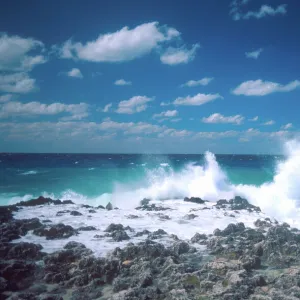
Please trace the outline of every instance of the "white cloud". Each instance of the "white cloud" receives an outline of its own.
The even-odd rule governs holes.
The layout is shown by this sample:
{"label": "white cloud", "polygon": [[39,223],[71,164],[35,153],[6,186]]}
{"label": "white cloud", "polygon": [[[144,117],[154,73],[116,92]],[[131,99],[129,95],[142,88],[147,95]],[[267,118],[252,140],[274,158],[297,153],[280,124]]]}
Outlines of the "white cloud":
{"label": "white cloud", "polygon": [[44,49],[43,43],[37,40],[30,38],[24,38],[17,36],[9,36],[3,32],[0,36],[0,71],[29,71],[37,65],[45,63],[48,60],[42,55],[35,55],[31,56],[29,54],[35,51],[40,51]]}
{"label": "white cloud", "polygon": [[247,19],[252,18],[260,19],[264,17],[268,16],[285,15],[287,12],[286,6],[288,5],[282,4],[284,5],[280,5],[276,8],[266,5],[262,5],[259,11],[253,12],[255,11],[250,11],[243,15],[243,19]]}
{"label": "white cloud", "polygon": [[100,109],[98,110],[106,113],[109,112],[110,108],[112,107],[112,103],[108,103],[110,104],[105,105],[103,109]]}
{"label": "white cloud", "polygon": [[190,87],[201,86],[205,86],[209,84],[214,78],[206,78],[208,77],[198,80],[190,80],[186,82],[187,83],[181,85],[181,87]]}
{"label": "white cloud", "polygon": [[300,81],[298,80],[293,81],[285,85],[273,82],[263,81],[261,79],[253,81],[254,80],[252,80],[244,82],[237,87],[231,92],[236,95],[255,96],[263,96],[276,92],[289,92],[299,87],[300,87]]}
{"label": "white cloud", "polygon": [[268,16],[285,15],[287,12],[287,8],[286,10],[287,5],[285,4],[280,5],[275,8],[272,7],[268,5],[262,5],[258,11],[254,11],[242,12],[243,7],[251,0],[233,0],[230,5],[231,9],[230,10],[230,14],[235,21],[242,20],[242,19],[246,20],[252,18],[260,19]]}
{"label": "white cloud", "polygon": [[245,56],[248,58],[258,59],[258,58],[262,52],[263,50],[261,47],[260,49],[250,52],[245,52]]}
{"label": "white cloud", "polygon": [[254,122],[258,121],[259,117],[257,116],[256,116],[251,119],[248,120]]}
{"label": "white cloud", "polygon": [[81,72],[78,68],[72,68],[68,73],[67,71],[67,76],[71,77],[78,78],[82,79],[83,77],[82,73]]}
{"label": "white cloud", "polygon": [[2,75],[0,73],[0,91],[4,92],[13,93],[19,93],[23,94],[31,92],[37,89],[37,88],[35,84],[35,79],[29,77],[27,73],[18,73]]}
{"label": "white cloud", "polygon": [[262,125],[266,126],[270,126],[275,124],[275,121],[273,120],[269,120],[271,121],[268,121],[262,124]]}
{"label": "white cloud", "polygon": [[39,102],[31,102],[27,103],[15,102],[11,101],[3,104],[0,108],[0,117],[5,118],[15,116],[25,116],[25,117],[41,115],[54,115],[62,113],[67,113],[72,116],[62,118],[62,120],[79,120],[88,116],[88,106],[86,103],[74,104],[53,103],[48,105],[47,104],[43,104]]}
{"label": "white cloud", "polygon": [[176,99],[173,103],[175,105],[180,105],[195,106],[199,106],[217,99],[219,98],[223,98],[221,95],[217,94],[204,94],[198,93],[198,94],[194,96],[180,97]]}
{"label": "white cloud", "polygon": [[2,103],[10,101],[13,95],[11,94],[8,94],[0,96],[0,103]]}
{"label": "white cloud", "polygon": [[184,46],[180,48],[177,48],[169,47],[160,57],[161,62],[164,64],[170,65],[185,64],[191,61],[195,58],[196,53],[197,49],[201,46],[198,44],[194,44],[190,50],[189,50]]}
{"label": "white cloud", "polygon": [[215,123],[213,124],[222,123],[231,123],[239,125],[243,122],[244,118],[243,116],[239,115],[230,116],[226,117],[219,113],[215,113],[206,118],[202,118],[202,122],[207,123]]}
{"label": "white cloud", "polygon": [[158,114],[154,114],[153,117],[154,118],[169,118],[174,117],[178,115],[178,111],[176,110],[168,110],[163,112],[162,112]]}
{"label": "white cloud", "polygon": [[147,103],[153,100],[153,98],[151,98],[144,96],[135,96],[127,100],[125,100],[120,102],[116,111],[117,113],[124,114],[132,114],[141,112],[146,110],[148,106]]}
{"label": "white cloud", "polygon": [[291,129],[293,127],[292,123],[289,123],[281,127],[281,129],[286,130]]}
{"label": "white cloud", "polygon": [[123,79],[118,79],[120,80],[116,80],[114,84],[119,86],[132,85],[132,82],[131,81],[127,81]]}
{"label": "white cloud", "polygon": [[149,23],[145,23],[132,29],[125,27],[118,31],[101,35],[95,40],[87,42],[86,45],[80,42],[74,43],[70,40],[64,43],[61,49],[61,58],[77,58],[83,60],[97,62],[120,62],[132,60],[147,54],[160,45],[170,41],[179,37],[180,33],[176,29],[166,26],[159,26],[158,22],[153,22]]}
{"label": "white cloud", "polygon": [[167,102],[162,102],[161,101],[160,106],[168,106],[172,104],[173,103]]}

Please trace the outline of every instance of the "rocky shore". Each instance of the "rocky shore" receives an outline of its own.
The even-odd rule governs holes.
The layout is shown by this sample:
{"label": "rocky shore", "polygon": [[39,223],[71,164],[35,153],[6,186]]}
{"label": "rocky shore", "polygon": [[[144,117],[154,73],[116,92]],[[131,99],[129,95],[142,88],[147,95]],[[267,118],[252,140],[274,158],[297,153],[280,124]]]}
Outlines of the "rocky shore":
{"label": "rocky shore", "polygon": [[[68,208],[73,201],[63,201],[40,197],[39,198],[0,208],[0,299],[53,300],[68,299],[81,300],[96,299],[127,300],[173,299],[188,300],[226,299],[234,300],[242,299],[263,300],[300,299],[300,231],[285,223],[281,224],[268,218],[262,218],[255,221],[252,228],[246,227],[244,223],[234,222],[223,229],[216,228],[211,234],[196,233],[190,240],[183,240],[167,232],[163,228],[152,232],[148,230],[138,231],[134,228],[112,222],[101,235],[94,234],[96,239],[108,238],[115,242],[125,242],[125,247],[117,247],[105,257],[98,257],[82,243],[70,240],[81,232],[97,232],[94,226],[86,226],[77,228],[61,223],[54,224],[38,218],[24,219],[13,218],[15,213],[27,207],[51,205],[59,207],[58,215],[67,214],[75,218],[81,217],[82,213]],[[206,201],[199,198],[185,198],[184,202],[190,202],[199,206],[185,216],[186,221],[201,217],[201,211],[210,210],[222,211],[226,215],[234,216],[245,211],[249,214],[260,212],[260,208],[250,204],[243,198],[237,197],[229,201],[220,200],[213,206],[205,206]],[[28,233],[51,241],[69,239],[64,248],[52,253],[45,253],[41,245],[20,241]],[[173,208],[154,204],[145,198],[135,210],[155,213],[160,220],[169,220],[168,212]],[[99,210],[115,210],[110,203],[106,208],[84,206],[90,215]],[[136,244],[131,241],[133,236],[145,238]],[[134,213],[126,217],[132,220],[139,217]],[[161,238],[167,238],[169,243],[162,243]]]}

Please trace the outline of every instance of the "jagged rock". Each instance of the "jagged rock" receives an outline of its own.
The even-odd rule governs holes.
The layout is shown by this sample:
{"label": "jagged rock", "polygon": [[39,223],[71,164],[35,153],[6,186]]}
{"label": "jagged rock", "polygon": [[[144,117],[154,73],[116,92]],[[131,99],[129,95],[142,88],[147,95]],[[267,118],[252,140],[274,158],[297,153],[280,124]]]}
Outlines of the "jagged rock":
{"label": "jagged rock", "polygon": [[189,220],[191,220],[197,218],[198,216],[194,214],[188,214],[184,216],[184,219]]}
{"label": "jagged rock", "polygon": [[225,236],[239,232],[241,232],[245,230],[245,227],[243,223],[239,223],[235,224],[231,223],[223,230],[216,229],[214,232],[214,235],[217,236]]}
{"label": "jagged rock", "polygon": [[144,199],[140,201],[140,205],[143,206],[149,205],[150,201],[150,199],[144,198]]}
{"label": "jagged rock", "polygon": [[152,205],[146,204],[148,205],[143,205],[136,208],[136,210],[151,211],[162,211],[171,210],[171,209],[167,207],[157,206],[154,204],[150,204]]}
{"label": "jagged rock", "polygon": [[200,241],[204,241],[207,240],[208,237],[204,234],[201,234],[197,233],[191,238],[191,241],[192,243],[196,243]]}
{"label": "jagged rock", "polygon": [[248,271],[252,270],[253,269],[259,269],[261,265],[261,260],[258,256],[254,256],[250,257],[248,256],[244,258],[243,257],[242,262],[243,268]]}
{"label": "jagged rock", "polygon": [[271,222],[270,222],[267,220],[261,220],[259,219],[255,221],[254,224],[256,227],[263,228],[271,227],[272,226]]}
{"label": "jagged rock", "polygon": [[135,237],[139,237],[145,235],[149,235],[151,232],[147,230],[142,230],[144,231],[138,232],[135,234]]}
{"label": "jagged rock", "polygon": [[110,236],[111,236],[113,240],[119,242],[125,240],[129,240],[130,238],[126,232],[127,231],[121,230],[117,231],[112,232]]}
{"label": "jagged rock", "polygon": [[70,215],[75,216],[82,216],[83,214],[77,211],[72,211],[71,210]]}
{"label": "jagged rock", "polygon": [[69,238],[70,236],[78,234],[77,233],[77,232],[74,228],[69,225],[59,224],[55,225],[50,225],[52,226],[47,225],[43,225],[40,227],[34,230],[33,233],[34,234],[38,236],[45,236],[47,240],[56,239]]}
{"label": "jagged rock", "polygon": [[153,239],[152,240],[161,238],[163,236],[167,235],[167,232],[163,231],[165,230],[159,229],[149,234],[148,237],[149,239]]}
{"label": "jagged rock", "polygon": [[42,246],[38,244],[38,245],[32,243],[22,242],[21,242],[16,244],[12,244],[12,246],[9,250],[6,256],[7,259],[14,259],[33,260],[38,260],[40,259],[45,255],[39,251],[42,249]]}
{"label": "jagged rock", "polygon": [[101,205],[100,205],[96,208],[99,209],[105,209],[105,207]]}
{"label": "jagged rock", "polygon": [[129,219],[138,219],[139,217],[140,216],[129,214],[131,215],[125,216]]}
{"label": "jagged rock", "polygon": [[124,230],[124,226],[121,224],[115,224],[113,223],[109,225],[104,231],[107,232],[111,232],[115,231]]}
{"label": "jagged rock", "polygon": [[50,198],[46,198],[42,196],[40,196],[40,197],[26,201],[22,201],[14,205],[17,206],[36,206],[54,204],[54,205],[71,204],[75,204],[70,200],[63,200],[65,201],[58,200],[54,200]]}
{"label": "jagged rock", "polygon": [[93,209],[88,210],[89,213],[95,213],[97,212]]}
{"label": "jagged rock", "polygon": [[58,211],[56,214],[56,216],[61,216],[67,213],[70,213],[70,210],[65,210],[61,211]]}
{"label": "jagged rock", "polygon": [[202,198],[196,197],[190,197],[192,198],[185,197],[184,200],[185,202],[189,202],[199,204],[203,204],[207,201],[200,199]]}
{"label": "jagged rock", "polygon": [[93,226],[85,226],[78,228],[78,231],[91,231],[98,230]]}
{"label": "jagged rock", "polygon": [[106,207],[106,210],[110,210],[108,211],[113,210],[113,207],[111,203],[110,202],[106,205],[105,209]]}

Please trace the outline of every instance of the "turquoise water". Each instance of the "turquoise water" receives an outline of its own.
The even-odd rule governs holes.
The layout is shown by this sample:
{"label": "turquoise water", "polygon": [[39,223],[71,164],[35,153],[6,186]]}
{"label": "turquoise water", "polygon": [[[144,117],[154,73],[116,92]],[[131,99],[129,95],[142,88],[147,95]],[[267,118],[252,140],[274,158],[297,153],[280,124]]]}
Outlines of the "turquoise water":
{"label": "turquoise water", "polygon": [[[86,201],[106,195],[111,195],[120,190],[131,191],[143,189],[151,189],[149,197],[151,197],[152,189],[162,183],[168,184],[171,190],[185,182],[187,186],[193,181],[197,181],[197,176],[204,176],[201,171],[208,171],[205,176],[216,176],[210,180],[217,181],[218,173],[209,175],[209,169],[213,170],[203,155],[140,155],[90,154],[0,154],[0,205],[25,200],[42,195],[46,195],[57,198],[69,198],[77,200],[83,199]],[[267,182],[272,181],[276,165],[280,158],[274,156],[234,155],[216,155],[215,161],[226,177],[226,181],[234,185],[242,184],[259,186]],[[184,196],[184,188],[181,187],[178,197]],[[198,187],[203,190],[206,186]],[[187,193],[192,192],[187,188]],[[163,192],[168,195],[168,190]]]}

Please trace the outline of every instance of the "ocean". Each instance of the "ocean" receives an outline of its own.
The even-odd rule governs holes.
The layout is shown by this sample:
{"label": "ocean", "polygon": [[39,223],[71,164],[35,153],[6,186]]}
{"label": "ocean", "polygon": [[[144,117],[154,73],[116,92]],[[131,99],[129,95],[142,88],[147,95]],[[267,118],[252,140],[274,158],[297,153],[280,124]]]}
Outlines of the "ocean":
{"label": "ocean", "polygon": [[[286,221],[292,226],[300,228],[298,202],[300,198],[299,180],[300,168],[300,153],[294,145],[289,145],[285,156],[255,155],[218,155],[208,152],[203,155],[150,155],[114,154],[0,154],[0,204],[4,205],[16,203],[22,200],[28,200],[42,195],[54,199],[71,200],[76,204],[63,207],[55,206],[27,207],[15,213],[15,217],[20,219],[37,217],[42,221],[50,220],[53,224],[62,223],[77,228],[84,226],[94,226],[101,235],[110,223],[118,223],[134,228],[136,232],[146,230],[154,231],[161,228],[170,234],[175,234],[181,239],[188,240],[196,233],[210,234],[217,228],[223,229],[230,223],[242,222],[249,227],[253,227],[256,219],[269,217],[282,222]],[[70,240],[82,242],[96,254],[102,256],[117,247],[126,245],[127,241],[114,242],[107,238],[95,239],[95,231],[81,233],[68,239],[50,241],[30,233],[20,239],[29,242],[40,243],[46,252],[52,252],[60,249]],[[252,204],[261,207],[261,213],[243,211],[226,213],[222,210],[212,209],[218,199],[231,199],[236,196],[244,197]],[[135,210],[143,198],[149,198],[154,204],[164,206],[169,210],[165,212],[154,212]],[[81,204],[87,204],[96,207],[100,205],[104,206],[109,202],[119,209],[110,211],[98,209],[92,213]],[[198,204],[183,201],[183,198],[195,196],[207,200],[206,210],[200,209]],[[81,217],[75,217],[67,213],[57,213],[62,210],[81,212]],[[138,242],[145,237],[131,236],[132,242]],[[195,218],[187,217],[192,213]],[[171,241],[160,240],[167,243]]]}

